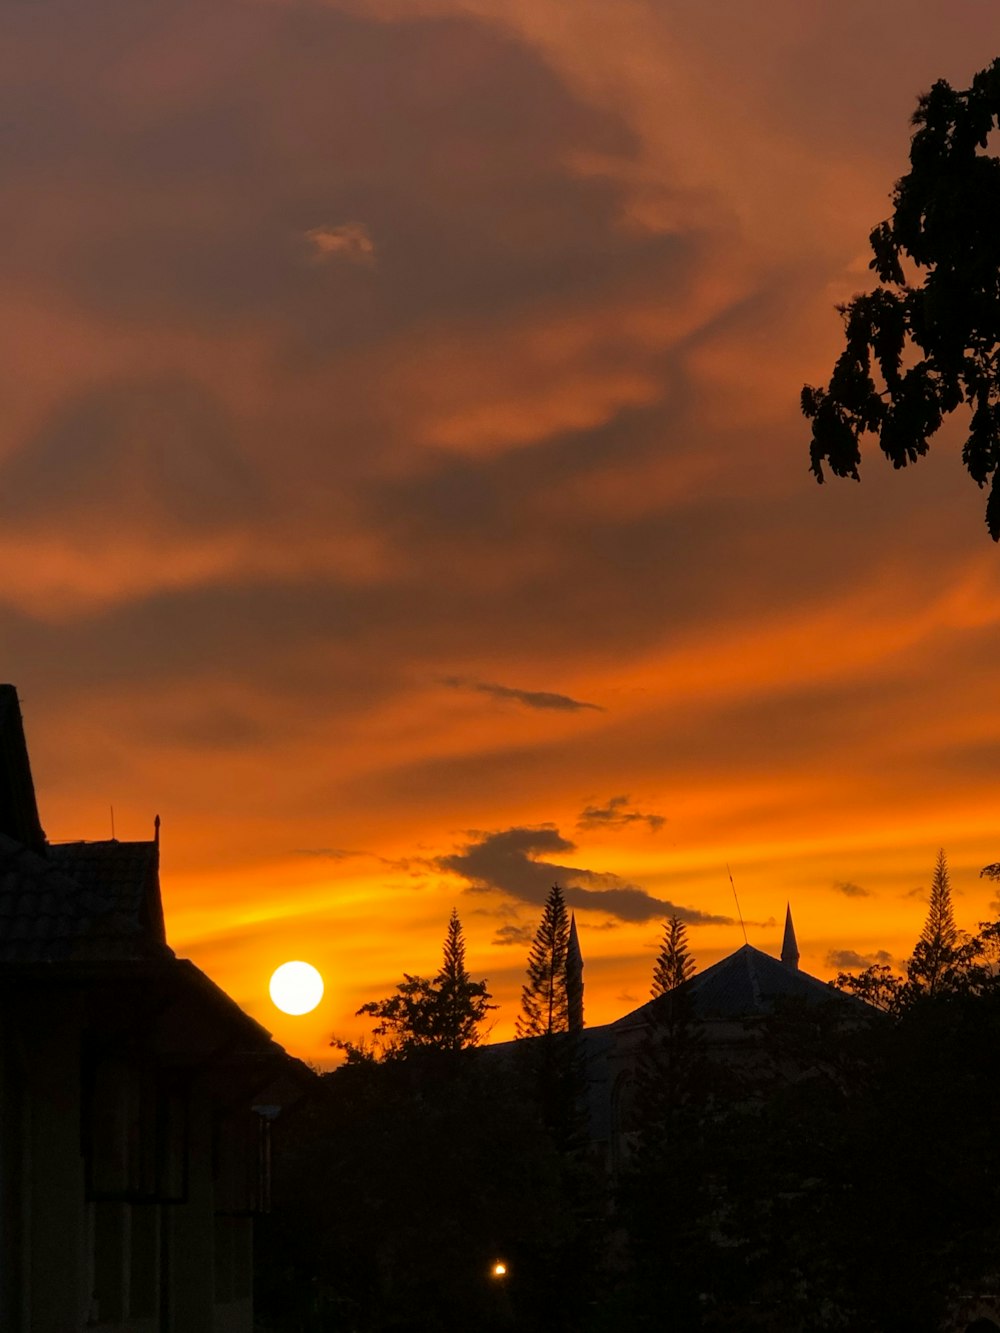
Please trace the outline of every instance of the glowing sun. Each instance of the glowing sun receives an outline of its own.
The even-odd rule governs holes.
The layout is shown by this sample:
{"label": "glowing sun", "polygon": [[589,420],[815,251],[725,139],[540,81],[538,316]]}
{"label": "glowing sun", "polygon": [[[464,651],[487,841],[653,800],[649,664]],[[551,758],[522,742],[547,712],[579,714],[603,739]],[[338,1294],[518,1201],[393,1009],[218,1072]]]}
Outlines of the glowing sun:
{"label": "glowing sun", "polygon": [[324,991],[323,979],[317,969],[308,963],[300,961],[289,961],[278,967],[271,976],[269,984],[270,997],[277,1008],[289,1015],[302,1015],[314,1010],[321,1001]]}

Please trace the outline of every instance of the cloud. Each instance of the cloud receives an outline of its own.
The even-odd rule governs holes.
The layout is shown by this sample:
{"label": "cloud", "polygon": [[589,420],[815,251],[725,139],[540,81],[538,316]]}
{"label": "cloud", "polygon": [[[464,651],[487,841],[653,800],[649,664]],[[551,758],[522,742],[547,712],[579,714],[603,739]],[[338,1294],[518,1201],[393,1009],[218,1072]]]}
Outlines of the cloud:
{"label": "cloud", "polygon": [[500,946],[520,944],[530,944],[534,936],[534,927],[528,924],[506,924],[497,929],[493,938],[493,943]]}
{"label": "cloud", "polygon": [[905,899],[913,899],[925,903],[929,901],[928,891],[924,887],[918,886],[904,892],[900,896]]}
{"label": "cloud", "polygon": [[860,898],[873,896],[870,891],[850,881],[838,881],[833,884],[834,890],[850,898]]}
{"label": "cloud", "polygon": [[328,848],[298,848],[293,850],[294,855],[319,859],[325,859],[339,861],[357,856],[364,855],[364,853],[342,849]]}
{"label": "cloud", "polygon": [[536,859],[540,856],[575,851],[575,844],[562,836],[554,825],[515,828],[471,835],[474,839],[458,852],[437,859],[437,868],[464,877],[475,891],[487,892],[498,891],[535,906],[542,906],[554,881],[562,885],[567,904],[574,909],[604,912],[625,922],[643,922],[675,914],[687,924],[731,924],[731,918],[712,915],[658,898],[612,874]]}
{"label": "cloud", "polygon": [[864,970],[870,966],[877,965],[891,966],[893,962],[892,954],[885,950],[879,950],[871,954],[862,954],[851,949],[829,950],[826,956],[826,966],[843,970]]}
{"label": "cloud", "polygon": [[311,229],[305,233],[306,239],[312,243],[315,258],[321,262],[339,256],[356,263],[369,264],[375,261],[375,245],[367,228],[363,223],[353,222],[337,226],[323,226]]}
{"label": "cloud", "polygon": [[634,823],[645,823],[653,833],[660,831],[666,822],[665,817],[657,814],[649,814],[633,809],[628,809],[631,799],[628,795],[618,795],[610,798],[604,806],[587,805],[577,819],[577,827],[581,829],[608,828],[622,828]]}
{"label": "cloud", "polygon": [[450,688],[471,690],[497,699],[516,702],[530,708],[542,710],[569,711],[591,710],[604,711],[599,705],[575,699],[569,696],[557,693],[544,691],[529,691],[494,683],[466,680],[456,677],[447,677],[441,682]]}

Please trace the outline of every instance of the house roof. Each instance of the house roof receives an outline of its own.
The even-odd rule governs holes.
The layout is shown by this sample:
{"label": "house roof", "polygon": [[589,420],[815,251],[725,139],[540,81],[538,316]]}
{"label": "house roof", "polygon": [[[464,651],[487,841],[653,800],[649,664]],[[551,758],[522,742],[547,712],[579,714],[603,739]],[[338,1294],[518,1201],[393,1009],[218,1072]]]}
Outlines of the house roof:
{"label": "house roof", "polygon": [[0,684],[0,963],[28,963],[75,959],[134,959],[173,956],[166,943],[158,877],[158,842],[79,842],[49,845],[41,828],[17,692],[12,684]]}
{"label": "house roof", "polygon": [[[96,873],[82,880],[67,871],[72,867],[57,856],[41,855],[0,832],[0,963],[52,962],[73,959],[117,959],[171,956],[162,936],[162,916],[159,934],[145,923],[134,878],[128,882],[124,867],[117,866],[117,881],[113,876],[106,888]],[[97,857],[91,869],[97,870]]]}
{"label": "house roof", "polygon": [[101,895],[131,928],[143,933],[150,944],[167,945],[158,880],[159,848],[155,841],[121,842],[113,839],[108,841],[86,842],[81,841],[51,845],[48,850],[48,858],[83,889]]}
{"label": "house roof", "polygon": [[[790,966],[747,944],[694,976],[685,984],[698,1017],[705,1019],[735,1019],[770,1013],[778,999],[797,997],[809,1003],[823,1003],[839,997],[828,984]],[[619,1028],[647,1022],[656,1000],[651,1000],[610,1025]]]}

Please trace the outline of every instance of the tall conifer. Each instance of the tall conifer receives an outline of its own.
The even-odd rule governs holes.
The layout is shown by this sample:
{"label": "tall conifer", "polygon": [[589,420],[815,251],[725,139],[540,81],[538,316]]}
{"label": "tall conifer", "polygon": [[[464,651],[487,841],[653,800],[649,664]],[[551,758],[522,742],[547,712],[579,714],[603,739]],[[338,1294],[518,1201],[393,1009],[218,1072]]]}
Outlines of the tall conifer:
{"label": "tall conifer", "polygon": [[[372,1032],[378,1058],[395,1058],[408,1055],[419,1048],[455,1052],[475,1045],[479,1039],[479,1026],[493,1007],[486,981],[472,981],[466,969],[464,936],[457,911],[453,908],[444,942],[441,968],[433,980],[409,974],[397,985],[395,993],[383,1000],[369,1002],[357,1009],[357,1016],[366,1015],[378,1020]],[[350,1060],[364,1058],[363,1048],[335,1039],[333,1044],[346,1051]]]}
{"label": "tall conifer", "polygon": [[665,924],[660,950],[655,963],[651,993],[653,999],[675,989],[694,974],[695,964],[687,948],[686,927],[679,917],[672,915]]}
{"label": "tall conifer", "polygon": [[435,1014],[435,1046],[445,1050],[460,1050],[475,1045],[479,1039],[478,1026],[492,1007],[485,982],[473,982],[466,969],[464,936],[457,910],[453,908],[444,942],[442,966],[434,982],[434,990],[436,995]]}
{"label": "tall conifer", "polygon": [[519,1038],[548,1035],[567,1031],[569,1027],[569,1003],[567,991],[567,965],[570,931],[570,922],[561,887],[555,883],[550,890],[528,958],[528,980],[522,989],[522,1012],[516,1021],[516,1033]]}
{"label": "tall conifer", "polygon": [[928,913],[923,929],[908,967],[910,981],[926,994],[933,995],[950,984],[959,956],[962,937],[954,921],[950,881],[945,854],[942,848],[938,855],[931,886]]}

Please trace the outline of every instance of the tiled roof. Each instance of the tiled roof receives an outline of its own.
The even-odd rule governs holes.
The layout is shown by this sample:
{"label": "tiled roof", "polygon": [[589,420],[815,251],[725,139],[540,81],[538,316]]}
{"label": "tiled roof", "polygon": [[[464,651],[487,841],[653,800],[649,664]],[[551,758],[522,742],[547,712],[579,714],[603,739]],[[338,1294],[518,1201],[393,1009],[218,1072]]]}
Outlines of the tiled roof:
{"label": "tiled roof", "polygon": [[[770,1013],[779,998],[799,997],[810,1003],[826,1002],[838,995],[827,984],[774,958],[748,944],[694,976],[687,984],[695,1011],[700,1018],[734,1019]],[[616,1021],[615,1028],[645,1021],[651,1001]]]}
{"label": "tiled roof", "polygon": [[48,850],[48,857],[83,888],[99,894],[128,921],[151,936],[152,940],[165,944],[165,934],[158,888],[158,848],[155,842],[123,842],[107,841],[52,844]]}
{"label": "tiled roof", "polygon": [[50,855],[40,855],[0,832],[0,962],[28,963],[78,959],[118,959],[170,955],[162,941],[162,918],[159,933],[146,927],[137,908],[136,875],[148,871],[148,862],[140,856],[105,856],[104,866],[115,865],[106,882],[99,873],[103,859],[95,854],[83,879],[69,872],[74,864],[80,865],[85,858],[59,855],[59,848],[50,848]]}

